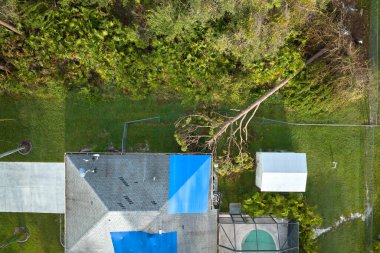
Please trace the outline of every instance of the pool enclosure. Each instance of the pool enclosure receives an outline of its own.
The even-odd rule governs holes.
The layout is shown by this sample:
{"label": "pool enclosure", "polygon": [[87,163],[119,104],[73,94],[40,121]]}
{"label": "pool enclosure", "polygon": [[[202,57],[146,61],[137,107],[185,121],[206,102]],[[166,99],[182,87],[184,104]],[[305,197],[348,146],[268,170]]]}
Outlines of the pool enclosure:
{"label": "pool enclosure", "polygon": [[230,213],[220,213],[218,219],[218,247],[219,253],[244,252],[274,252],[299,253],[299,225],[297,221],[289,221],[285,219],[280,219],[270,216],[272,215],[253,218],[246,214],[240,212],[240,208],[231,208],[230,204]]}

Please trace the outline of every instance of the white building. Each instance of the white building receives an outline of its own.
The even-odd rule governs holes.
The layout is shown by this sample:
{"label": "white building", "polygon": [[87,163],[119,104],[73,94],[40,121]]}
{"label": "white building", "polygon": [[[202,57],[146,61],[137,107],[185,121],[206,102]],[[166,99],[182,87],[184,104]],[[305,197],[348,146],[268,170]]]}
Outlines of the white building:
{"label": "white building", "polygon": [[256,170],[256,186],[260,188],[262,192],[306,192],[307,171],[306,153],[267,152],[256,152],[256,161],[257,165]]}

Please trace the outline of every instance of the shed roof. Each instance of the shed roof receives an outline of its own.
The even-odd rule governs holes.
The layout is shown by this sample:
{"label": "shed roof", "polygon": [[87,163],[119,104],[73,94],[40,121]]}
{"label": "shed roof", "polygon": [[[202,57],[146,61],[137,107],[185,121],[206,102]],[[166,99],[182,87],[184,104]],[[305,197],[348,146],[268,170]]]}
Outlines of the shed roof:
{"label": "shed roof", "polygon": [[277,152],[276,152],[256,152],[256,160],[259,166],[261,166],[263,172],[278,173],[307,173],[307,169],[306,154],[304,153]]}
{"label": "shed roof", "polygon": [[264,152],[256,152],[256,159],[257,166],[256,171],[256,184],[262,191],[271,192],[305,192],[307,179],[307,170],[306,153],[286,153]]}

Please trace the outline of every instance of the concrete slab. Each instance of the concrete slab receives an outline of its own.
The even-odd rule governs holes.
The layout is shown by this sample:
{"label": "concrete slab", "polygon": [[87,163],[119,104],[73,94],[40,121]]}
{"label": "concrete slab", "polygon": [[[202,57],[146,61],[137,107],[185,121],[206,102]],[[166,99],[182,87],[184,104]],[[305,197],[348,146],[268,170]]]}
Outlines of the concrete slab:
{"label": "concrete slab", "polygon": [[65,197],[64,190],[65,184],[64,163],[51,163],[29,162],[0,162],[0,212],[21,212],[44,213],[65,213]]}

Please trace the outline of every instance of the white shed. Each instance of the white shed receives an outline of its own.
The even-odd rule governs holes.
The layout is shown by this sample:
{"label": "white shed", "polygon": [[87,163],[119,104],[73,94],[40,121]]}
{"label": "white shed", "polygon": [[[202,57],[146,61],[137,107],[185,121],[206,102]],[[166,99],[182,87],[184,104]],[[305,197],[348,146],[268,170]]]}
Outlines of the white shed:
{"label": "white shed", "polygon": [[256,152],[256,161],[257,165],[256,170],[256,186],[260,188],[262,192],[306,192],[307,172],[306,154],[304,153],[271,152]]}

